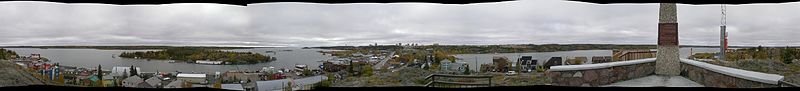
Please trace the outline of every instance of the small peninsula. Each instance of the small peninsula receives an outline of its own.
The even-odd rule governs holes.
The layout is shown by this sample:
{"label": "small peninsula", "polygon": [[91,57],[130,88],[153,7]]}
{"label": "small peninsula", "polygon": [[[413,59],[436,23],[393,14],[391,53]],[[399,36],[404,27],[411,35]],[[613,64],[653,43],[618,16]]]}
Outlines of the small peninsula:
{"label": "small peninsula", "polygon": [[167,49],[156,51],[134,52],[124,52],[118,56],[124,58],[138,58],[147,59],[170,60],[174,60],[191,62],[199,60],[220,61],[224,62],[220,64],[252,64],[266,62],[274,61],[276,59],[273,57],[262,55],[258,53],[246,52],[241,52],[223,51],[218,49],[200,48],[167,48]]}

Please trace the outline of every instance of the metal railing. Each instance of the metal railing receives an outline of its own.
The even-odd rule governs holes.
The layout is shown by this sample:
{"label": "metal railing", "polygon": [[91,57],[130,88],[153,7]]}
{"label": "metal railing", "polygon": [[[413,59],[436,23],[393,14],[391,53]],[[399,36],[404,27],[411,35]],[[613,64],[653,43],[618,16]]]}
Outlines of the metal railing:
{"label": "metal railing", "polygon": [[[474,87],[491,87],[491,80],[493,76],[489,75],[455,75],[437,74],[433,74],[426,77],[425,80],[430,80],[428,79],[432,80],[424,86],[429,87],[442,87],[455,88]],[[441,78],[454,78],[461,79],[465,78],[470,79],[486,79],[489,80],[483,83],[477,83],[459,82],[445,81],[441,81]],[[436,80],[436,78],[440,78],[440,80]]]}

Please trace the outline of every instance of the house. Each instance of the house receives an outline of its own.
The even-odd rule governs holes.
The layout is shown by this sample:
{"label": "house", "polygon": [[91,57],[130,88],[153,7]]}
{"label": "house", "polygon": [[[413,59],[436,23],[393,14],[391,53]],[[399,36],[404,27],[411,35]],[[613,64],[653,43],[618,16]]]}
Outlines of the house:
{"label": "house", "polygon": [[441,62],[440,60],[440,70],[444,71],[445,72],[451,72],[462,73],[467,69],[468,65],[466,62],[451,62],[446,60],[442,60]]}
{"label": "house", "polygon": [[191,83],[206,84],[207,82],[206,78],[206,74],[192,74],[180,73],[182,74],[177,74],[177,79],[180,80],[181,80]]}
{"label": "house", "polygon": [[163,87],[164,88],[185,88],[185,82],[181,80],[176,80],[174,81],[173,81]]}
{"label": "house", "polygon": [[554,66],[563,65],[563,61],[562,57],[552,57],[542,66],[545,67],[547,69],[548,69],[552,66]]}
{"label": "house", "polygon": [[144,79],[143,79],[140,77],[136,75],[132,76],[131,76],[123,80],[122,85],[124,87],[139,87],[139,84],[142,83],[143,83]]}
{"label": "house", "polygon": [[162,83],[161,85],[162,79],[161,81],[158,77],[154,76],[150,78],[146,80],[145,79],[145,83],[146,83],[152,87],[154,88],[158,88],[161,87]]}
{"label": "house", "polygon": [[242,85],[243,84],[221,84],[221,89],[232,90],[236,90],[241,91],[245,90]]}
{"label": "house", "polygon": [[247,80],[254,81],[261,80],[260,76],[258,76],[262,74],[258,73],[254,73],[238,72],[225,72],[222,77],[223,82],[232,82],[249,81]]}
{"label": "house", "polygon": [[137,84],[136,88],[156,88],[154,87],[153,87],[149,84],[145,82],[139,82],[141,83]]}
{"label": "house", "polygon": [[[134,73],[130,73],[130,67],[113,67],[110,75],[114,77],[122,77],[133,74]],[[139,67],[135,67],[135,69],[137,73],[141,73],[141,69]]]}
{"label": "house", "polygon": [[103,75],[102,80],[103,84],[101,84],[105,87],[116,87],[117,81],[112,77],[114,76],[107,75]]}
{"label": "house", "polygon": [[509,71],[510,66],[509,68],[508,64],[509,66],[509,61],[507,57],[503,56],[493,56],[493,61],[492,59],[494,66],[495,64],[496,69],[495,71],[501,72],[505,72]]}
{"label": "house", "polygon": [[518,58],[516,65],[519,66],[520,66],[518,70],[520,71],[524,71],[535,70],[535,69],[538,65],[536,64],[538,64],[538,60],[532,58],[534,57],[530,56],[520,56],[522,57]]}

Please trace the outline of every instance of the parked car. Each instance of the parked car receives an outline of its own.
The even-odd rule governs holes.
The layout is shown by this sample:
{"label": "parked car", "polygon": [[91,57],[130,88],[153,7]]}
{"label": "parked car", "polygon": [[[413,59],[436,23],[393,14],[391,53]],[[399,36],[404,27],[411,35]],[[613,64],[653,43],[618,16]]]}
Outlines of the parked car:
{"label": "parked car", "polygon": [[504,74],[508,75],[514,75],[518,74],[514,71],[508,71],[508,72]]}

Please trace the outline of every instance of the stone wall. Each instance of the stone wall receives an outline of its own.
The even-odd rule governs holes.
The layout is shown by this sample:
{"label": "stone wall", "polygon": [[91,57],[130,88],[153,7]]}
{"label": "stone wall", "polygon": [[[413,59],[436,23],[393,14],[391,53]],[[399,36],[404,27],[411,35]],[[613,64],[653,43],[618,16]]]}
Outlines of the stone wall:
{"label": "stone wall", "polygon": [[693,65],[682,62],[681,65],[681,75],[686,78],[694,81],[707,87],[733,88],[756,88],[775,87],[779,87],[776,85],[744,79],[737,77],[732,76],[713,71]]}
{"label": "stone wall", "polygon": [[[655,62],[650,61],[648,62],[625,65],[617,65],[608,67],[589,69],[570,70],[546,71],[545,75],[552,79],[552,85],[563,86],[581,86],[596,87],[616,82],[621,81],[638,78],[654,74],[655,66]],[[613,64],[614,62],[610,63],[603,63],[606,64]],[[652,59],[645,59],[648,60],[654,60]]]}

